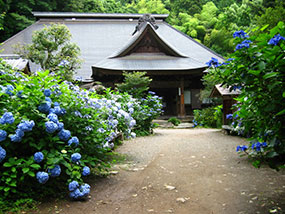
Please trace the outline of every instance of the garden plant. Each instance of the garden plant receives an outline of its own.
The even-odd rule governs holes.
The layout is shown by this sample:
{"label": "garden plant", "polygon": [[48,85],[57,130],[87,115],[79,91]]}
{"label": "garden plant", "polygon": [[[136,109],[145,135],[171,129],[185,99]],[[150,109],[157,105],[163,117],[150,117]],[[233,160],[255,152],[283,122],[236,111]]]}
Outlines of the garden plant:
{"label": "garden plant", "polygon": [[240,129],[242,134],[249,137],[250,145],[242,145],[237,147],[237,151],[248,155],[253,162],[254,166],[259,167],[262,162],[265,162],[275,169],[284,168],[285,152],[285,75],[284,71],[285,63],[285,26],[283,22],[279,22],[278,25],[270,30],[267,30],[268,25],[261,28],[252,29],[251,36],[241,30],[234,33],[233,36],[235,38],[236,46],[235,51],[226,62],[220,63],[217,59],[213,58],[207,63],[212,69],[208,75],[211,75],[218,79],[225,87],[230,87],[231,90],[239,89],[242,93],[236,98],[237,103],[234,107],[235,114],[230,115],[233,121],[233,127]]}
{"label": "garden plant", "polygon": [[134,130],[144,129],[141,119],[147,127],[151,127],[151,120],[161,112],[161,99],[152,93],[146,93],[144,100],[134,98],[126,93],[114,92],[108,89],[103,94],[98,94],[93,90],[83,90],[73,83],[66,81],[62,81],[61,77],[47,71],[38,72],[31,76],[12,70],[4,61],[0,61],[0,168],[1,174],[0,181],[1,207],[5,201],[14,201],[18,199],[50,196],[60,192],[67,193],[73,199],[84,199],[90,193],[90,185],[83,180],[92,172],[103,170],[110,166],[112,149],[121,138],[127,138],[136,137]]}

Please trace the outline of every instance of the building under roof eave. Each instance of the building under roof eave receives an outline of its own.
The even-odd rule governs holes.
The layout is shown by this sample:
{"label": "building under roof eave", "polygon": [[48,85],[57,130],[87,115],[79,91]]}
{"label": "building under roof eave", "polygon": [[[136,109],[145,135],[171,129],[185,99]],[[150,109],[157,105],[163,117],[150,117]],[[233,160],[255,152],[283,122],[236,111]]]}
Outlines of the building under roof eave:
{"label": "building under roof eave", "polygon": [[[84,13],[44,12],[32,12],[38,21],[4,42],[2,46],[4,55],[13,53],[13,45],[19,43],[31,43],[32,35],[33,32],[53,23],[58,23],[65,24],[69,29],[72,35],[72,42],[74,42],[81,48],[81,58],[85,61],[77,72],[75,76],[82,77],[85,82],[92,81],[100,81],[107,86],[114,86],[115,83],[122,81],[122,71],[145,71],[150,75],[153,80],[151,89],[155,91],[162,96],[167,96],[165,103],[166,109],[173,109],[166,114],[176,114],[185,115],[184,108],[189,112],[196,108],[200,108],[199,94],[202,87],[201,79],[203,72],[207,67],[205,63],[213,57],[217,58],[220,62],[224,60],[221,56],[175,28],[168,24],[165,20],[168,16],[167,14],[118,14]],[[39,65],[31,63],[31,69],[35,71],[41,68]]]}
{"label": "building under roof eave", "polygon": [[15,70],[21,71],[27,74],[31,74],[30,68],[29,65],[29,61],[26,59],[21,58],[19,55],[13,54],[8,55],[0,54],[0,58],[2,58],[4,62],[6,62],[8,64]]}

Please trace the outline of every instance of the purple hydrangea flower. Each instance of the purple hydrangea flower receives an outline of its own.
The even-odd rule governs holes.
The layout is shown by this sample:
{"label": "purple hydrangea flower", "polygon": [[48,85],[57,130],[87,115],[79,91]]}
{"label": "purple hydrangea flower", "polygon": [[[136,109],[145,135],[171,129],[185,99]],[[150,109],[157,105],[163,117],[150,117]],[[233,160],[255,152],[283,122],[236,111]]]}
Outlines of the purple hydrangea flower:
{"label": "purple hydrangea flower", "polygon": [[0,162],[4,161],[3,160],[6,156],[6,150],[4,149],[0,146]]}
{"label": "purple hydrangea flower", "polygon": [[46,131],[46,132],[50,133],[54,133],[58,128],[58,125],[55,123],[51,121],[49,121],[45,123]]}
{"label": "purple hydrangea flower", "polygon": [[55,165],[54,167],[50,169],[49,167],[48,171],[51,175],[51,177],[56,177],[60,175],[61,171],[61,167],[59,165]]}
{"label": "purple hydrangea flower", "polygon": [[37,172],[36,177],[39,183],[44,184],[48,181],[49,177],[48,173],[44,172]]}
{"label": "purple hydrangea flower", "polygon": [[67,141],[71,136],[71,134],[69,130],[62,129],[58,134],[59,138],[64,141]]}
{"label": "purple hydrangea flower", "polygon": [[46,97],[50,97],[52,92],[51,91],[50,89],[46,89],[44,90],[44,94]]}
{"label": "purple hydrangea flower", "polygon": [[36,152],[34,155],[34,161],[38,163],[40,163],[44,158],[44,156],[42,152]]}
{"label": "purple hydrangea flower", "polygon": [[84,166],[83,168],[82,175],[84,176],[88,176],[90,173],[90,168],[88,166]]}
{"label": "purple hydrangea flower", "polygon": [[7,132],[5,131],[0,129],[0,142],[5,140],[7,136]]}
{"label": "purple hydrangea flower", "polygon": [[81,159],[81,155],[79,153],[75,153],[71,155],[71,158],[72,162],[77,162]]}
{"label": "purple hydrangea flower", "polygon": [[77,181],[73,181],[69,183],[69,191],[73,191],[77,189],[79,186],[78,182]]}
{"label": "purple hydrangea flower", "polygon": [[71,137],[73,138],[69,139],[68,144],[70,146],[73,144],[75,144],[75,146],[78,146],[79,142],[79,139],[76,137]]}

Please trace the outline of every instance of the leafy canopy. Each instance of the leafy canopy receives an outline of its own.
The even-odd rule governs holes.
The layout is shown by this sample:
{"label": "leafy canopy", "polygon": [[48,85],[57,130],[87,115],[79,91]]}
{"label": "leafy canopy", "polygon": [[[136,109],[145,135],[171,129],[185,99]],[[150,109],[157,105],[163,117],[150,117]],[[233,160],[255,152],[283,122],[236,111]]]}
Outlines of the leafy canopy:
{"label": "leafy canopy", "polygon": [[117,87],[120,92],[126,92],[132,95],[136,98],[140,98],[148,91],[151,81],[153,80],[146,76],[146,72],[123,72],[124,80],[124,82],[119,84],[117,84]]}
{"label": "leafy canopy", "polygon": [[29,59],[33,62],[40,65],[43,70],[48,69],[52,72],[54,72],[59,75],[62,79],[71,80],[74,73],[76,69],[80,68],[81,60],[79,59],[80,51],[79,47],[74,43],[70,42],[71,34],[69,30],[65,25],[59,24],[53,24],[44,28],[34,32],[32,36],[32,44],[22,45],[16,46],[16,53],[20,54],[25,58]]}

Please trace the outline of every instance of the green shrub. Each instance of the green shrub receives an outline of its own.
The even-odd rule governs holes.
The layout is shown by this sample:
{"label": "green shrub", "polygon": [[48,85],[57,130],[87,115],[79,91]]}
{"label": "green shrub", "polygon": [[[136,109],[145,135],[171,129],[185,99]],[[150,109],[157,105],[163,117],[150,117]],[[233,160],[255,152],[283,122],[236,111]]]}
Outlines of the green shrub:
{"label": "green shrub", "polygon": [[110,165],[110,152],[117,142],[117,138],[121,136],[126,138],[135,137],[134,128],[141,130],[149,130],[151,126],[151,120],[159,114],[161,110],[160,98],[149,93],[144,100],[135,99],[125,93],[113,92],[108,89],[104,95],[99,95],[92,91],[81,90],[78,86],[66,81],[62,82],[61,78],[52,75],[47,71],[38,73],[34,76],[28,76],[14,71],[0,60],[0,169],[1,173],[0,182],[0,193],[3,200],[15,200],[23,198],[33,198],[50,196],[54,197],[59,193],[69,193],[72,198],[78,199],[87,196],[90,190],[90,186],[84,183],[84,177],[90,173],[90,167],[93,172],[103,170]]}
{"label": "green shrub", "polygon": [[181,122],[178,118],[174,117],[172,117],[168,119],[168,122],[172,123],[174,126],[178,126]]}
{"label": "green shrub", "polygon": [[194,110],[194,121],[193,119],[194,126],[201,126],[215,128],[221,128],[222,124],[222,110],[221,112],[222,107],[221,104],[220,106],[214,107],[210,107],[205,109],[199,110]]}
{"label": "green shrub", "polygon": [[214,68],[208,73],[220,81],[224,85],[232,90],[240,89],[240,95],[236,98],[237,102],[236,109],[238,110],[233,114],[234,122],[234,127],[242,127],[243,134],[250,137],[250,141],[249,146],[238,147],[237,151],[246,152],[254,161],[254,166],[260,166],[260,163],[264,161],[270,166],[274,168],[284,167],[285,153],[285,122],[284,118],[285,112],[285,95],[284,91],[285,85],[285,75],[284,71],[285,63],[285,23],[279,22],[277,26],[272,29],[267,31],[268,25],[261,28],[254,29],[254,35],[249,37],[244,31],[236,31],[234,35],[236,46],[235,51],[225,63],[219,63],[217,59],[211,59],[207,64]]}

